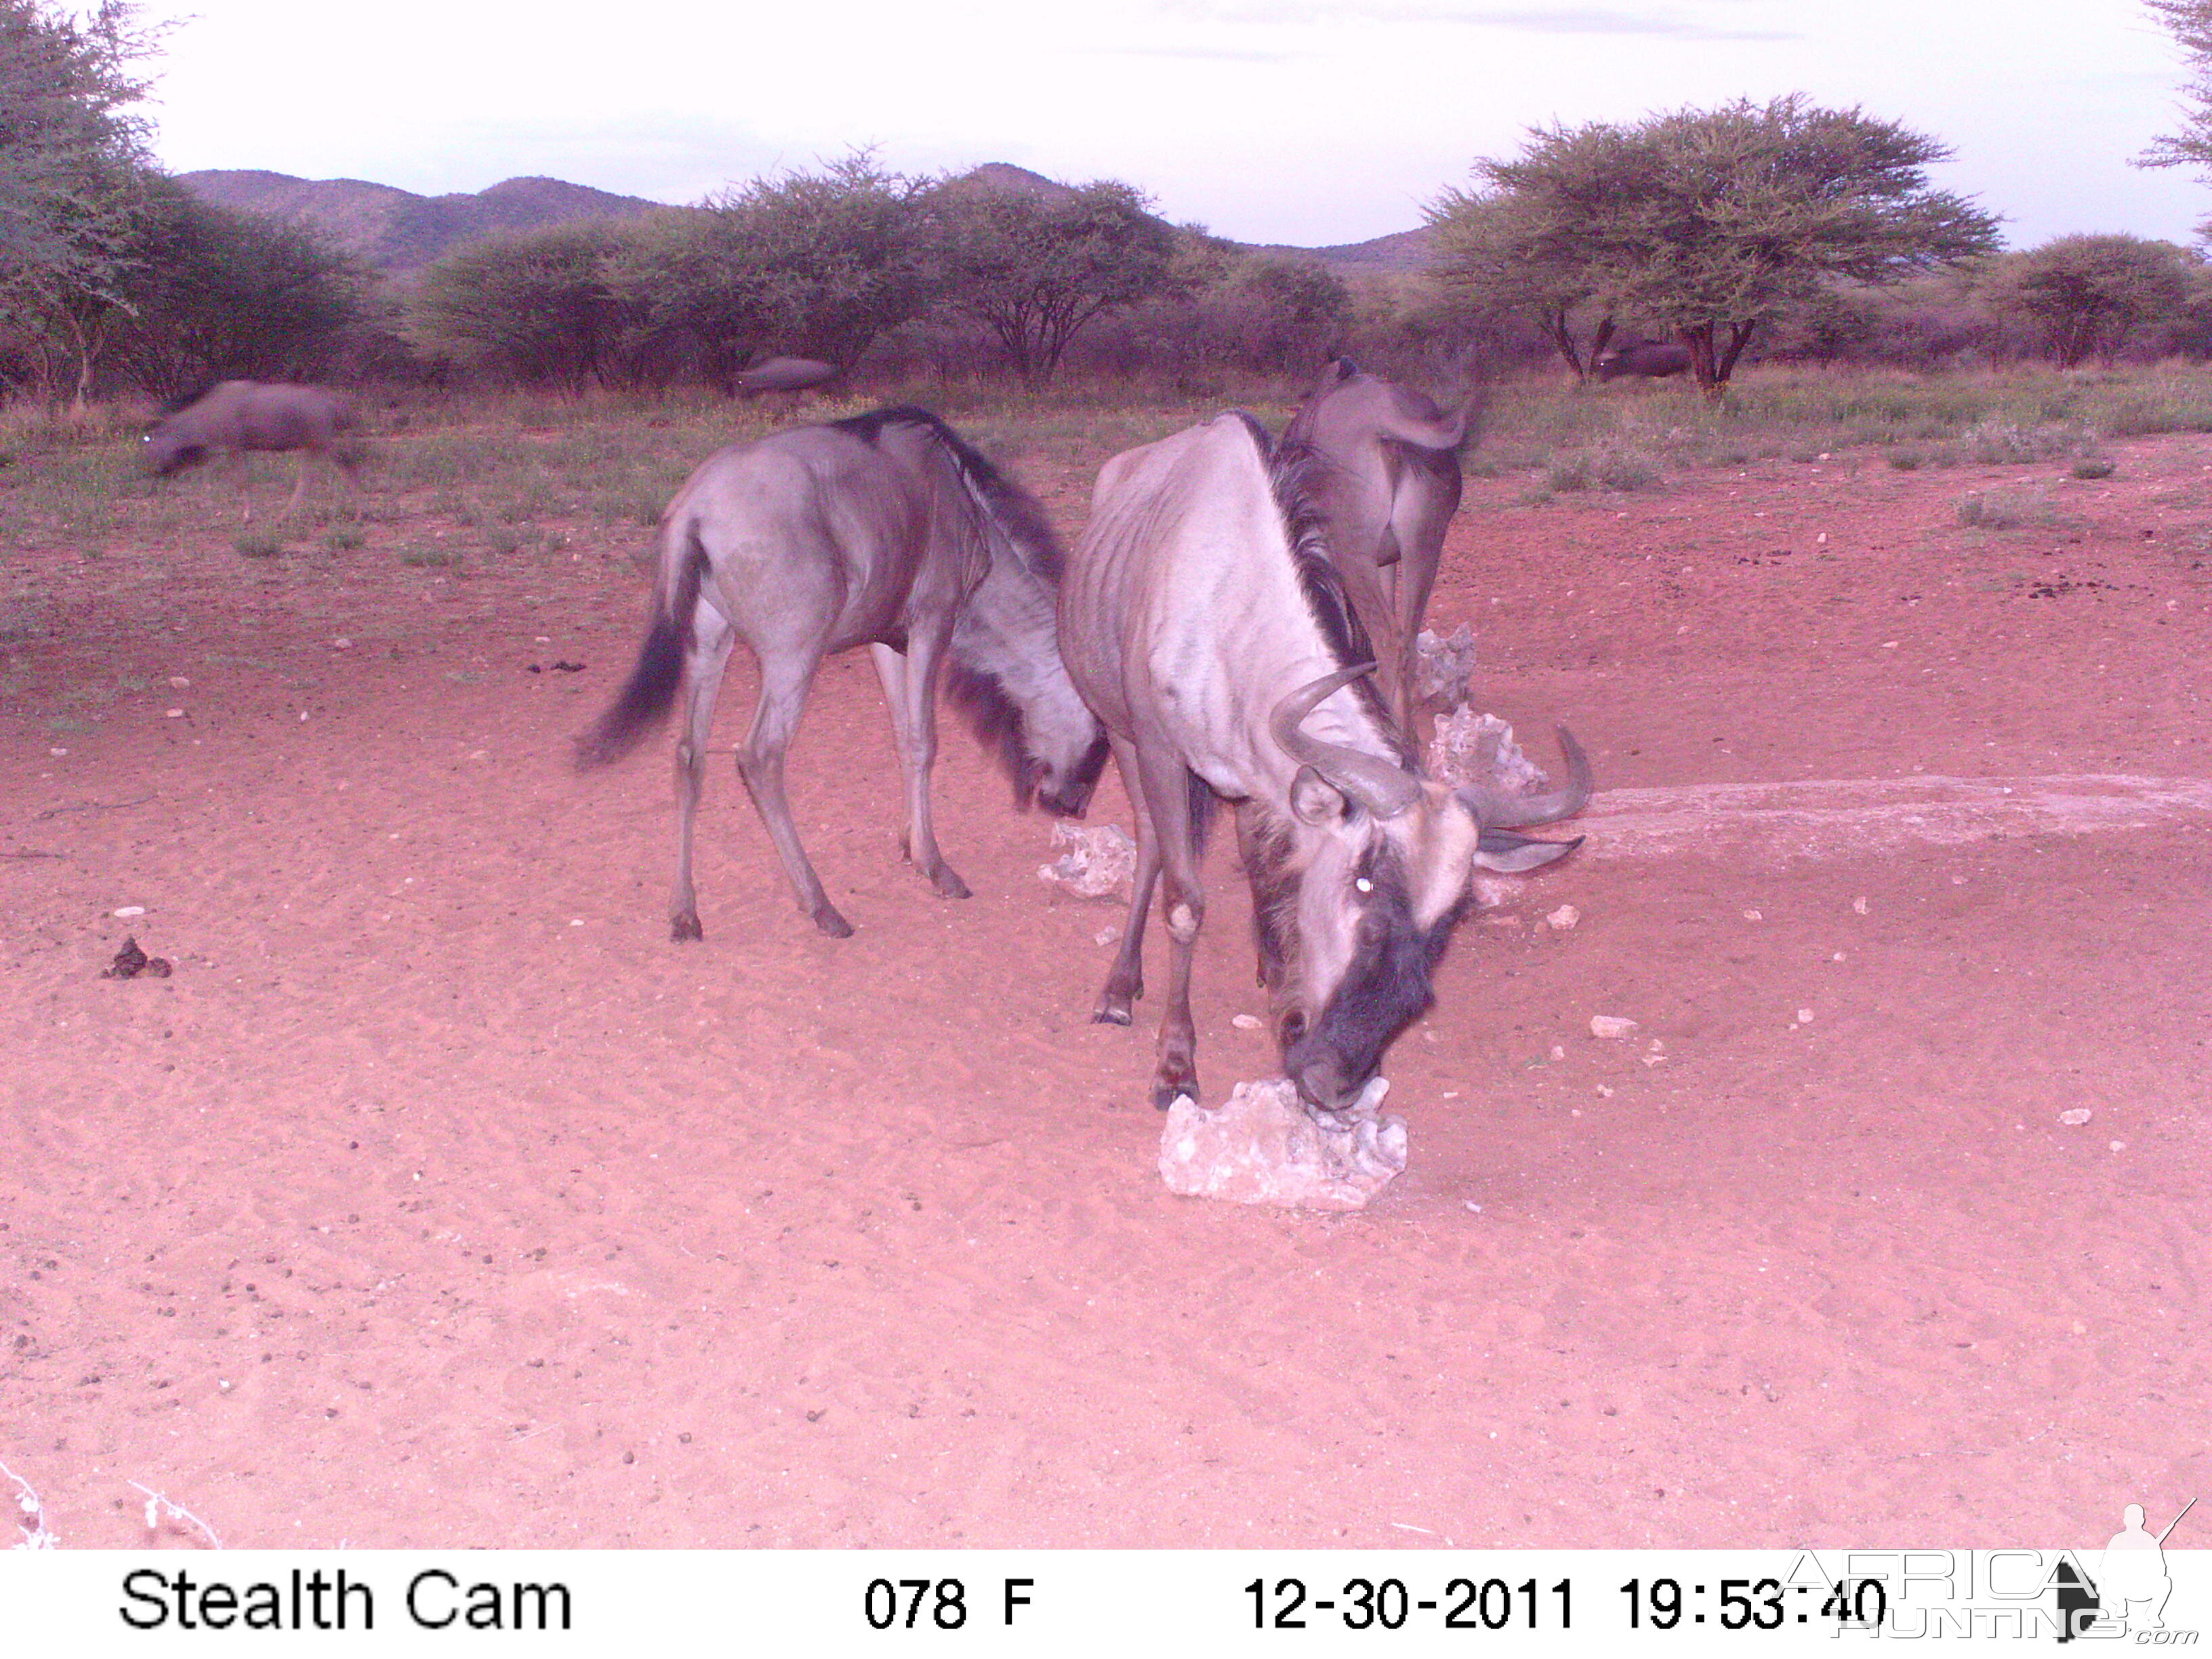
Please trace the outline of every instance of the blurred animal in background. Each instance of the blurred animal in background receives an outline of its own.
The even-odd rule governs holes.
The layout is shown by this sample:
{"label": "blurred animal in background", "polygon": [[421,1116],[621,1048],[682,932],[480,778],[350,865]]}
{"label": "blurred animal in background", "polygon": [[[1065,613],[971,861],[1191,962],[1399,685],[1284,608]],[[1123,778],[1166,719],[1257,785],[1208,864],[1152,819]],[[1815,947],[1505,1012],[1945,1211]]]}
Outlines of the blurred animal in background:
{"label": "blurred animal in background", "polygon": [[1684,373],[1692,366],[1689,347],[1679,342],[1664,342],[1632,337],[1601,355],[1593,364],[1593,371],[1599,382],[1607,383],[1620,376],[1662,379]]}
{"label": "blurred animal in background", "polygon": [[796,407],[799,392],[819,387],[839,373],[835,366],[817,360],[781,356],[769,358],[735,375],[733,384],[738,392],[748,399],[768,394],[787,394],[788,405]]}
{"label": "blurred animal in background", "polygon": [[[343,394],[316,386],[228,380],[176,399],[164,406],[143,437],[149,466],[157,476],[170,477],[217,453],[229,459],[248,453],[300,452],[300,474],[284,514],[296,511],[305,495],[310,459],[320,458],[341,471],[357,490],[366,449],[356,433],[352,404]],[[250,495],[244,506],[243,517],[252,519]]]}

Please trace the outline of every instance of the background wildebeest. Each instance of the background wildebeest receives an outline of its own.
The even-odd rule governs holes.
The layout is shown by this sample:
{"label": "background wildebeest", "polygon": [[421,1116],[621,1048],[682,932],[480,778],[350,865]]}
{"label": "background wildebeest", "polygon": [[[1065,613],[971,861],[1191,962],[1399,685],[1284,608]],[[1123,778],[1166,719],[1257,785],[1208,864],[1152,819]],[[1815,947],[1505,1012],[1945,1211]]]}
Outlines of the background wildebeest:
{"label": "background wildebeest", "polygon": [[[297,509],[307,489],[309,458],[322,457],[339,467],[357,489],[364,449],[356,433],[351,402],[340,392],[313,386],[229,380],[173,401],[161,410],[144,438],[149,465],[157,475],[168,477],[207,458],[212,451],[232,456],[249,452],[301,452],[299,476],[285,513]],[[246,501],[245,517],[251,518],[251,501]]]}
{"label": "background wildebeest", "polygon": [[1310,1107],[1335,1111],[1352,1103],[1396,1035],[1432,1001],[1431,972],[1463,908],[1474,866],[1526,871],[1573,847],[1512,836],[1510,827],[1562,818],[1579,810],[1590,788],[1587,765],[1571,736],[1560,732],[1572,776],[1568,787],[1543,798],[1513,799],[1428,781],[1368,683],[1367,641],[1343,596],[1307,486],[1316,460],[1291,440],[1273,447],[1251,417],[1237,413],[1108,460],[1060,593],[1060,641],[1070,675],[1105,725],[1138,820],[1139,857],[1127,927],[1093,1017],[1127,1024],[1140,993],[1144,915],[1162,870],[1172,981],[1160,1032],[1153,1100],[1164,1109],[1177,1094],[1198,1096],[1188,975],[1206,904],[1200,872],[1204,828],[1217,798],[1237,802],[1243,860],[1252,887],[1261,981],[1269,990],[1285,1070]]}
{"label": "background wildebeest", "polygon": [[801,848],[785,793],[785,756],[822,658],[867,643],[890,706],[907,789],[906,853],[943,896],[969,896],[933,841],[928,789],[936,745],[934,706],[939,661],[950,654],[951,692],[987,742],[997,742],[1021,805],[1034,798],[1055,812],[1080,815],[1103,765],[1107,748],[1098,721],[1081,702],[1060,659],[1054,605],[1061,555],[1040,507],[927,410],[900,406],[720,450],[695,471],[662,514],[652,623],[628,684],[576,751],[580,767],[605,763],[628,751],[672,707],[679,684],[689,685],[687,725],[678,745],[679,858],[672,901],[672,937],[702,938],[691,875],[693,827],[717,690],[736,640],[742,636],[761,664],[761,697],[737,763],[801,905],[824,933],[850,935]]}
{"label": "background wildebeest", "polygon": [[1435,583],[1447,527],[1460,502],[1462,485],[1459,451],[1480,409],[1474,397],[1450,416],[1419,393],[1363,371],[1348,357],[1329,362],[1285,434],[1286,442],[1310,448],[1315,460],[1306,474],[1311,500],[1325,518],[1327,544],[1357,615],[1376,646],[1378,685],[1401,731],[1413,734],[1415,641]]}
{"label": "background wildebeest", "polygon": [[1624,375],[1653,379],[1668,378],[1691,369],[1692,359],[1688,346],[1681,343],[1630,338],[1601,355],[1593,364],[1593,373],[1602,384]]}
{"label": "background wildebeest", "polygon": [[735,375],[733,383],[737,391],[747,398],[777,392],[790,394],[795,403],[797,392],[822,386],[838,373],[833,365],[815,360],[781,356],[769,358]]}

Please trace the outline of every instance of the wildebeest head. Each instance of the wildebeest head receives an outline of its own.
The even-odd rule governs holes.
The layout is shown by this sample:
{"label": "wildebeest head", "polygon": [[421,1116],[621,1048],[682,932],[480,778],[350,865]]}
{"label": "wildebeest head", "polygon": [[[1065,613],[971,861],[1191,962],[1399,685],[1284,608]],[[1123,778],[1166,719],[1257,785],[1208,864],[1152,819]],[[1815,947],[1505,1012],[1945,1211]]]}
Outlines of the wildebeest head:
{"label": "wildebeest head", "polygon": [[144,452],[149,470],[157,476],[169,477],[206,459],[210,447],[173,416],[157,422],[143,435]]}
{"label": "wildebeest head", "polygon": [[1587,762],[1570,734],[1560,732],[1571,774],[1566,787],[1540,798],[1505,798],[1476,788],[1449,789],[1368,754],[1322,742],[1300,728],[1321,701],[1367,671],[1364,665],[1322,678],[1282,700],[1271,720],[1275,739],[1301,765],[1291,791],[1289,822],[1245,819],[1245,858],[1253,884],[1263,976],[1270,988],[1285,1070],[1308,1105],[1332,1112],[1348,1109],[1376,1071],[1391,1041],[1432,1004],[1434,969],[1464,908],[1474,869],[1527,872],[1562,856],[1580,843],[1541,842],[1511,834],[1513,826],[1554,821],[1580,810],[1591,787]]}

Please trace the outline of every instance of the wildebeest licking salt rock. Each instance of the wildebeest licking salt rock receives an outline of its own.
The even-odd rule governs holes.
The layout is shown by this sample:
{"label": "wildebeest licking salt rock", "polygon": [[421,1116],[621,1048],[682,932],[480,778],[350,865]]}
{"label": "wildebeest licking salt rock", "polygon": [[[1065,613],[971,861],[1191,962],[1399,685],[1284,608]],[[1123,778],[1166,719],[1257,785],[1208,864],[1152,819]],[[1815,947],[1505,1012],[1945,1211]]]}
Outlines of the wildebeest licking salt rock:
{"label": "wildebeest licking salt rock", "polygon": [[1376,1077],[1347,1112],[1332,1115],[1334,1125],[1319,1122],[1301,1106],[1293,1085],[1285,1079],[1238,1083],[1228,1103],[1211,1111],[1184,1097],[1176,1098],[1168,1115],[1160,1144],[1159,1170],[1167,1188],[1179,1194],[1279,1207],[1343,1211],[1359,1209],[1404,1169],[1407,1160],[1407,1134],[1402,1118],[1379,1115],[1388,1080]]}

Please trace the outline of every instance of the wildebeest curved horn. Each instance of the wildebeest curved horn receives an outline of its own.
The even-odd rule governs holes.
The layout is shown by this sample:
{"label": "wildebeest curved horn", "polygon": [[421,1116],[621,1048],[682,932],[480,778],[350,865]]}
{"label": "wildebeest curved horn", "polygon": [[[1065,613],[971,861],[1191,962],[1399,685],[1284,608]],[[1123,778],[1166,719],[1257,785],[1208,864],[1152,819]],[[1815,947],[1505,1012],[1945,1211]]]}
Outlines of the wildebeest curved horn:
{"label": "wildebeest curved horn", "polygon": [[1555,728],[1570,772],[1565,787],[1538,797],[1507,794],[1475,785],[1462,786],[1454,793],[1476,814],[1484,828],[1498,829],[1549,823],[1573,816],[1587,801],[1592,790],[1592,775],[1584,751],[1566,726]]}
{"label": "wildebeest curved horn", "polygon": [[1419,795],[1419,785],[1413,777],[1390,762],[1350,748],[1325,742],[1302,731],[1302,723],[1322,701],[1353,681],[1372,672],[1377,665],[1370,661],[1327,674],[1282,698],[1271,714],[1271,729],[1277,742],[1291,757],[1313,768],[1331,784],[1376,817],[1389,818],[1407,809]]}

